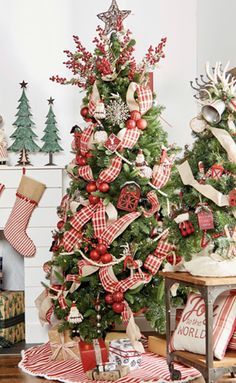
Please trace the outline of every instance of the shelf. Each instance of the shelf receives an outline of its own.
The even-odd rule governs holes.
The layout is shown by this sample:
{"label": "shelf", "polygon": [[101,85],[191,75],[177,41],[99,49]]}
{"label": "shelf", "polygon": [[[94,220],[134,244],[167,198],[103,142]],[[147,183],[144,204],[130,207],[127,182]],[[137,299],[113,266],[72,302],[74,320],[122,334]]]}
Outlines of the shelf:
{"label": "shelf", "polygon": [[196,285],[209,286],[215,286],[230,285],[235,284],[236,286],[236,277],[222,277],[224,278],[218,277],[202,277],[192,276],[191,274],[184,272],[166,272],[160,271],[159,274],[166,278],[176,280],[174,281],[184,282]]}
{"label": "shelf", "polygon": [[[190,365],[196,365],[196,364],[200,366],[206,367],[205,355],[197,354],[185,351],[173,351],[175,352],[171,353],[176,359],[180,358],[182,359],[179,359],[187,364],[188,360]],[[236,366],[236,352],[234,351],[227,351],[223,360],[214,360],[213,363],[213,368],[223,368],[232,366]]]}

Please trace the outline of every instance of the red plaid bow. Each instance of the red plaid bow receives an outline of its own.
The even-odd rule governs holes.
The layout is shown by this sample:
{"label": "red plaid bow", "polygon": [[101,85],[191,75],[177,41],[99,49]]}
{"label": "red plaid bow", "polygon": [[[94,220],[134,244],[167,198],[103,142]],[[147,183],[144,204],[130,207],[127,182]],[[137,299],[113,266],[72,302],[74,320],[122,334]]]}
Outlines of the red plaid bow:
{"label": "red plaid bow", "polygon": [[126,131],[125,132],[123,139],[122,138],[121,148],[125,148],[132,149],[134,145],[135,145],[138,140],[140,135],[140,131],[138,128],[130,129],[125,128]]}
{"label": "red plaid bow", "polygon": [[150,204],[151,204],[151,208],[147,211],[146,212],[143,208],[143,214],[146,218],[150,217],[160,209],[160,204],[157,196],[155,192],[154,191],[150,191],[147,195],[147,199]]}
{"label": "red plaid bow", "polygon": [[80,151],[83,156],[88,152],[88,146],[90,138],[91,137],[95,126],[94,124],[90,124],[81,134],[80,139],[80,143],[79,147]]}
{"label": "red plaid bow", "polygon": [[152,182],[153,185],[159,189],[160,189],[165,186],[169,179],[174,160],[174,157],[169,157],[167,156],[167,152],[163,149],[161,158],[160,163],[159,165],[155,165],[153,169]]}

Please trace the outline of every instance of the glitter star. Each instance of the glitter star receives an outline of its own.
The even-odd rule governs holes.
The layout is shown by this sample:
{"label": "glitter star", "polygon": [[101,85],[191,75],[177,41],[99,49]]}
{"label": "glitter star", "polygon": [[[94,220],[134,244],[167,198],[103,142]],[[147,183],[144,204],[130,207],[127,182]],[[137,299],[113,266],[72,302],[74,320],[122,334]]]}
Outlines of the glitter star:
{"label": "glitter star", "polygon": [[26,88],[26,87],[28,83],[27,83],[23,80],[20,84],[21,88]]}
{"label": "glitter star", "polygon": [[54,99],[51,97],[47,100],[50,106],[52,104],[53,106],[53,103],[55,99]]}
{"label": "glitter star", "polygon": [[122,21],[132,12],[129,10],[120,10],[117,5],[116,0],[112,0],[112,3],[108,11],[98,14],[97,17],[102,20],[105,24],[104,34],[108,34],[114,30],[116,31],[121,29],[122,23]]}

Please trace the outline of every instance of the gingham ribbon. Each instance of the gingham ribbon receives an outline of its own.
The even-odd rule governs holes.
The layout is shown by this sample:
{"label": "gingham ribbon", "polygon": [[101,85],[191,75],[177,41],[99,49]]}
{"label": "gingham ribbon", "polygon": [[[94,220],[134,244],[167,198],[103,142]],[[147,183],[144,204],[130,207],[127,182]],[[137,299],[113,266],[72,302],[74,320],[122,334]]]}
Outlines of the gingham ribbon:
{"label": "gingham ribbon", "polygon": [[147,218],[151,217],[154,214],[160,209],[160,204],[157,196],[155,192],[154,191],[150,191],[149,193],[148,191],[147,198],[148,202],[151,204],[151,208],[147,211],[143,208],[142,209],[144,217]]}
{"label": "gingham ribbon", "polygon": [[169,254],[169,253],[174,251],[176,250],[176,246],[172,244],[171,244],[165,240],[161,239],[160,239],[158,243],[158,245],[154,252],[154,255],[158,258],[162,259],[166,258]]}
{"label": "gingham ribbon", "polygon": [[94,236],[98,239],[106,228],[106,215],[105,217],[106,208],[104,204],[101,204],[97,210],[95,212],[92,217],[92,221],[94,230]]}
{"label": "gingham ribbon", "polygon": [[159,269],[162,263],[163,259],[157,257],[151,254],[149,254],[144,263],[144,267],[153,275],[155,275]]}
{"label": "gingham ribbon", "polygon": [[94,213],[99,207],[102,203],[102,202],[97,203],[99,204],[94,205],[90,205],[83,207],[80,211],[76,213],[70,221],[71,226],[77,230],[78,231],[91,219]]}
{"label": "gingham ribbon", "polygon": [[171,169],[173,165],[174,157],[168,157],[166,154],[164,158],[162,156],[161,161],[162,162],[158,165],[154,165],[153,170],[152,181],[151,181],[153,185],[159,189],[160,189],[165,186],[169,179],[171,173]]}
{"label": "gingham ribbon", "polygon": [[86,166],[79,166],[77,172],[78,176],[82,177],[84,180],[88,181],[92,181],[94,180],[92,170],[90,166],[88,165],[84,165]]}
{"label": "gingham ribbon", "polygon": [[92,91],[90,97],[89,105],[88,106],[89,110],[89,114],[93,116],[96,109],[97,104],[100,100],[100,95],[97,87],[96,80],[93,85]]}
{"label": "gingham ribbon", "polygon": [[130,129],[125,128],[126,131],[125,132],[123,139],[122,138],[121,148],[125,148],[132,149],[134,145],[135,145],[138,140],[140,135],[140,131],[138,128]]}
{"label": "gingham ribbon", "polygon": [[122,166],[122,159],[119,157],[117,156],[112,159],[111,164],[110,166],[102,171],[99,176],[99,181],[106,182],[108,182],[109,183],[114,181],[120,173]]}
{"label": "gingham ribbon", "polygon": [[75,282],[80,283],[79,276],[74,274],[68,274],[66,277],[66,281],[73,282]]}
{"label": "gingham ribbon", "polygon": [[141,213],[137,212],[133,212],[127,214],[120,218],[112,224],[108,226],[107,227],[103,232],[100,237],[101,242],[108,245],[112,243],[131,223],[141,215]]}
{"label": "gingham ribbon", "polygon": [[65,250],[69,252],[72,251],[74,246],[81,237],[80,233],[75,229],[73,228],[65,232],[63,236],[62,243],[63,246]]}
{"label": "gingham ribbon", "polygon": [[[149,87],[145,87],[134,82],[131,82],[128,88],[126,96],[126,101],[130,111],[135,110],[136,110],[140,111],[141,115],[145,114],[152,106],[153,101],[153,97],[151,89]],[[135,90],[137,93],[138,101],[135,100],[134,96]]]}
{"label": "gingham ribbon", "polygon": [[94,128],[95,125],[94,124],[90,124],[81,134],[80,141],[80,151],[83,156],[88,152],[88,147],[89,141],[92,135]]}
{"label": "gingham ribbon", "polygon": [[60,306],[61,309],[64,310],[69,306],[67,304],[65,298],[63,294],[61,294],[58,298],[58,302]]}

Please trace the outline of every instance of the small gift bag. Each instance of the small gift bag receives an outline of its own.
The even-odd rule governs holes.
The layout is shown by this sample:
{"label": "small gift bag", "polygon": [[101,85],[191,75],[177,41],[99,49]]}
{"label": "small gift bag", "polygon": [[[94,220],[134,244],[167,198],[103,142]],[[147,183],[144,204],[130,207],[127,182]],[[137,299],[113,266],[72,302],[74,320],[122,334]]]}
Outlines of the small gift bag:
{"label": "small gift bag", "polygon": [[58,332],[58,326],[56,326],[49,330],[49,339],[52,353],[51,358],[51,360],[64,360],[75,359],[79,361],[80,361],[80,357],[79,344],[78,340],[72,340],[70,337],[69,331],[67,330],[63,332],[62,333]]}
{"label": "small gift bag", "polygon": [[114,340],[110,342],[109,353],[109,361],[111,362],[115,362],[117,365],[128,366],[130,370],[133,370],[141,367],[142,355],[134,349],[129,339],[120,339],[118,340]]}

